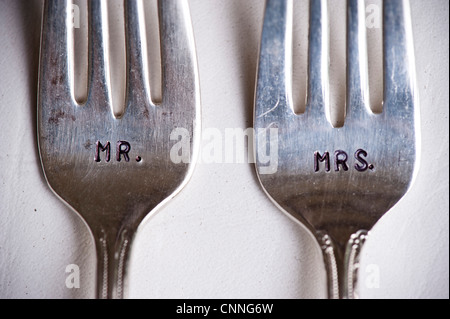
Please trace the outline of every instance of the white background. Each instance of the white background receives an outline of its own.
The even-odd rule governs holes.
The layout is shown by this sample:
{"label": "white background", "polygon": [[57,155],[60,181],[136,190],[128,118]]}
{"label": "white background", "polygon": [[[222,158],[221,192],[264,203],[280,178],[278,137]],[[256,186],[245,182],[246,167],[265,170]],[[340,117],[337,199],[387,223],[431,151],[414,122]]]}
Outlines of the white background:
{"label": "white background", "polygon": [[[181,193],[141,227],[135,242],[130,263],[127,297],[134,298],[322,298],[326,296],[324,268],[318,246],[308,233],[278,210],[264,194],[257,180],[252,164],[198,164],[190,182]],[[36,142],[36,93],[42,0],[0,0],[0,298],[90,298],[94,296],[95,261],[94,248],[88,230],[78,216],[57,199],[47,186],[40,168]],[[445,0],[411,1],[412,17],[415,42],[417,74],[421,105],[422,142],[421,169],[411,190],[374,228],[362,254],[360,290],[362,298],[449,298],[449,118],[448,53],[449,41],[448,26],[449,2]],[[189,0],[197,47],[201,87],[203,129],[251,128],[255,71],[264,6],[263,0]],[[75,264],[81,269],[80,289],[67,289],[66,284],[66,265]],[[368,276],[374,268],[379,270],[379,288],[368,285]]]}

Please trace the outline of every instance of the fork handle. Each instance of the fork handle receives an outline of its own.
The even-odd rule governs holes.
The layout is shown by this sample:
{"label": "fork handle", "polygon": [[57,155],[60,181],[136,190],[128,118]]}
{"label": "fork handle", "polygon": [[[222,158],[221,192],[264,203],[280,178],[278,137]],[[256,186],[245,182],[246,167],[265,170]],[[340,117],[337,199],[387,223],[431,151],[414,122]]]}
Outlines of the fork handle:
{"label": "fork handle", "polygon": [[346,298],[351,299],[355,299],[359,297],[356,289],[359,277],[358,272],[360,264],[360,253],[369,233],[367,230],[361,230],[351,235],[345,251],[344,270],[345,268],[344,277],[345,283],[344,285]]}
{"label": "fork handle", "polygon": [[125,229],[119,232],[117,236],[107,233],[103,228],[98,232],[94,233],[97,257],[97,278],[96,299],[123,299],[124,295],[124,283],[132,237],[131,231]]}
{"label": "fork handle", "polygon": [[357,289],[359,262],[360,253],[369,232],[365,230],[360,230],[350,236],[346,246],[342,246],[336,245],[331,237],[326,232],[318,232],[316,235],[320,245],[324,259],[327,276],[328,298],[331,299],[354,299],[358,298]]}

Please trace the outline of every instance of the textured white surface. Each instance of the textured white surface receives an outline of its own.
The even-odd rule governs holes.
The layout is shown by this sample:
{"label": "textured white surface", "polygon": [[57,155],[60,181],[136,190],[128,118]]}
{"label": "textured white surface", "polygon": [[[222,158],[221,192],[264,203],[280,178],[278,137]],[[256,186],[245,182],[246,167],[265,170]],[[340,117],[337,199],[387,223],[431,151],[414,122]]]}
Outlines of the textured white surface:
{"label": "textured white surface", "polygon": [[[128,298],[321,298],[325,296],[325,275],[319,250],[314,241],[304,230],[281,213],[265,196],[260,187],[251,164],[198,164],[191,181],[183,191],[154,217],[142,225],[135,242],[130,267]],[[40,167],[36,142],[36,91],[41,11],[41,0],[0,0],[0,298],[91,298],[94,293],[94,248],[88,231],[80,218],[56,198],[46,185]],[[374,228],[362,254],[361,298],[449,298],[449,115],[448,56],[449,40],[448,27],[449,3],[445,0],[411,0],[422,118],[422,165],[413,188]],[[203,112],[203,128],[217,128],[223,133],[226,128],[246,128],[252,126],[252,108],[256,62],[264,5],[263,0],[190,0],[200,71]],[[68,289],[65,284],[69,263],[80,266],[81,280],[79,289]],[[374,270],[379,271],[379,282],[372,282]]]}

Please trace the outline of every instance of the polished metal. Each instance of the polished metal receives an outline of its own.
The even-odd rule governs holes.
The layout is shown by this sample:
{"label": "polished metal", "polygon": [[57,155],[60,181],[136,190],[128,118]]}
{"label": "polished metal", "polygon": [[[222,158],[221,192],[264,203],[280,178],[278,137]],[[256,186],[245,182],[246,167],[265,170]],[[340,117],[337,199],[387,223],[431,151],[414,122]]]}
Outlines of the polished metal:
{"label": "polished metal", "polygon": [[151,100],[144,43],[145,39],[142,0],[125,0],[126,72],[127,80],[125,110],[123,114],[114,114],[111,95],[110,72],[108,49],[108,30],[106,0],[89,0],[89,84],[87,101],[81,105],[74,99],[73,58],[74,53],[70,20],[72,0],[46,0],[44,9],[39,80],[38,113],[38,142],[42,166],[49,186],[60,198],[81,216],[91,231],[97,250],[97,298],[123,298],[126,267],[133,238],[143,219],[153,214],[185,185],[192,173],[197,154],[200,125],[200,109],[199,84],[193,34],[187,0],[162,0],[158,2],[160,27],[162,71],[162,101],[156,104]]}
{"label": "polished metal", "polygon": [[[326,266],[329,298],[357,298],[357,275],[359,254],[370,230],[378,220],[398,202],[410,188],[418,168],[420,139],[419,128],[419,108],[417,91],[415,87],[415,73],[412,34],[408,0],[391,0],[383,2],[383,24],[384,96],[382,113],[376,114],[372,113],[369,102],[368,73],[364,0],[347,0],[347,62],[346,115],[343,127],[333,127],[330,121],[330,103],[328,68],[328,21],[326,0],[310,0],[309,54],[307,101],[306,111],[302,114],[295,114],[293,110],[291,79],[293,0],[267,0],[261,41],[254,112],[256,166],[259,179],[267,195],[276,203],[279,208],[308,229],[317,240],[321,248]],[[278,150],[274,163],[268,163],[267,156],[270,149]]]}

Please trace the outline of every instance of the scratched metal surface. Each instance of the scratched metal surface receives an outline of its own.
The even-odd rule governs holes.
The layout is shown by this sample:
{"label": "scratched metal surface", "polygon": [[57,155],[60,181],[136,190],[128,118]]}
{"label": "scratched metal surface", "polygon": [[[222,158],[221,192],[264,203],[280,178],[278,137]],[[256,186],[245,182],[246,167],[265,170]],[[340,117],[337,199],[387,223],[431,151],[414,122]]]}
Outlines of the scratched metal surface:
{"label": "scratched metal surface", "polygon": [[[66,2],[45,1],[39,75],[38,106],[38,145],[45,177],[52,190],[81,216],[92,232],[98,254],[98,297],[122,297],[122,284],[128,264],[127,259],[136,232],[143,219],[176,194],[188,181],[192,174],[198,153],[200,133],[200,101],[198,81],[198,71],[189,12],[186,3],[178,1],[163,1],[159,7],[161,33],[162,85],[163,91],[162,100],[156,104],[151,99],[144,55],[140,47],[142,40],[141,30],[145,25],[139,14],[145,8],[134,1],[127,2],[125,7],[127,72],[125,108],[120,114],[114,113],[109,72],[111,67],[108,50],[107,20],[103,18],[107,12],[106,1],[92,1],[89,10],[90,17],[89,38],[90,43],[89,68],[89,86],[86,102],[79,104],[75,100],[71,61],[74,49],[67,44],[70,40],[71,26],[66,27]],[[184,159],[173,157],[173,149],[182,137],[185,141]]]}
{"label": "scratched metal surface", "polygon": [[[261,190],[252,163],[199,163],[187,187],[168,205],[144,224],[135,242],[131,258],[128,297],[231,298],[322,298],[326,296],[325,275],[320,252],[310,235],[280,212]],[[85,226],[77,216],[56,198],[48,188],[41,172],[36,142],[36,94],[41,1],[14,1],[0,0],[0,68],[1,151],[0,159],[0,296],[4,298],[93,298],[95,254],[90,236]],[[448,152],[448,1],[411,1],[418,82],[421,106],[422,142],[422,160],[415,184],[408,195],[375,225],[361,255],[361,298],[448,298],[449,267],[448,254]],[[256,60],[264,7],[263,1],[190,0],[200,72],[203,129],[214,128],[223,134],[226,128],[246,128],[251,127]],[[71,270],[70,265],[78,265],[80,272],[80,288],[67,289],[66,280]],[[305,17],[300,9],[297,23],[302,24]],[[210,136],[202,142],[208,147]]]}
{"label": "scratched metal surface", "polygon": [[[356,247],[355,243],[348,245],[350,239],[360,231],[367,232],[410,188],[418,169],[420,161],[420,136],[419,115],[420,109],[415,80],[414,56],[409,20],[409,7],[405,8],[401,1],[384,2],[383,10],[384,66],[384,92],[382,113],[376,114],[370,109],[369,98],[367,55],[365,51],[365,37],[360,36],[367,28],[365,8],[360,1],[348,1],[348,14],[347,51],[348,59],[346,112],[344,122],[336,128],[332,125],[329,114],[330,95],[328,45],[328,35],[326,22],[327,1],[312,1],[309,43],[308,89],[306,111],[301,114],[294,114],[290,81],[291,67],[292,46],[289,36],[291,32],[293,1],[268,1],[265,15],[258,72],[255,103],[255,146],[259,180],[267,193],[276,204],[315,235],[324,251],[325,259],[332,258],[327,267],[330,277],[330,298],[337,294],[344,297],[347,283],[353,275],[353,263],[346,258],[354,254],[349,247]],[[276,155],[269,159],[269,167],[266,162],[266,150],[276,148]],[[335,281],[339,281],[341,287],[332,287]],[[330,247],[334,252],[329,257]]]}

